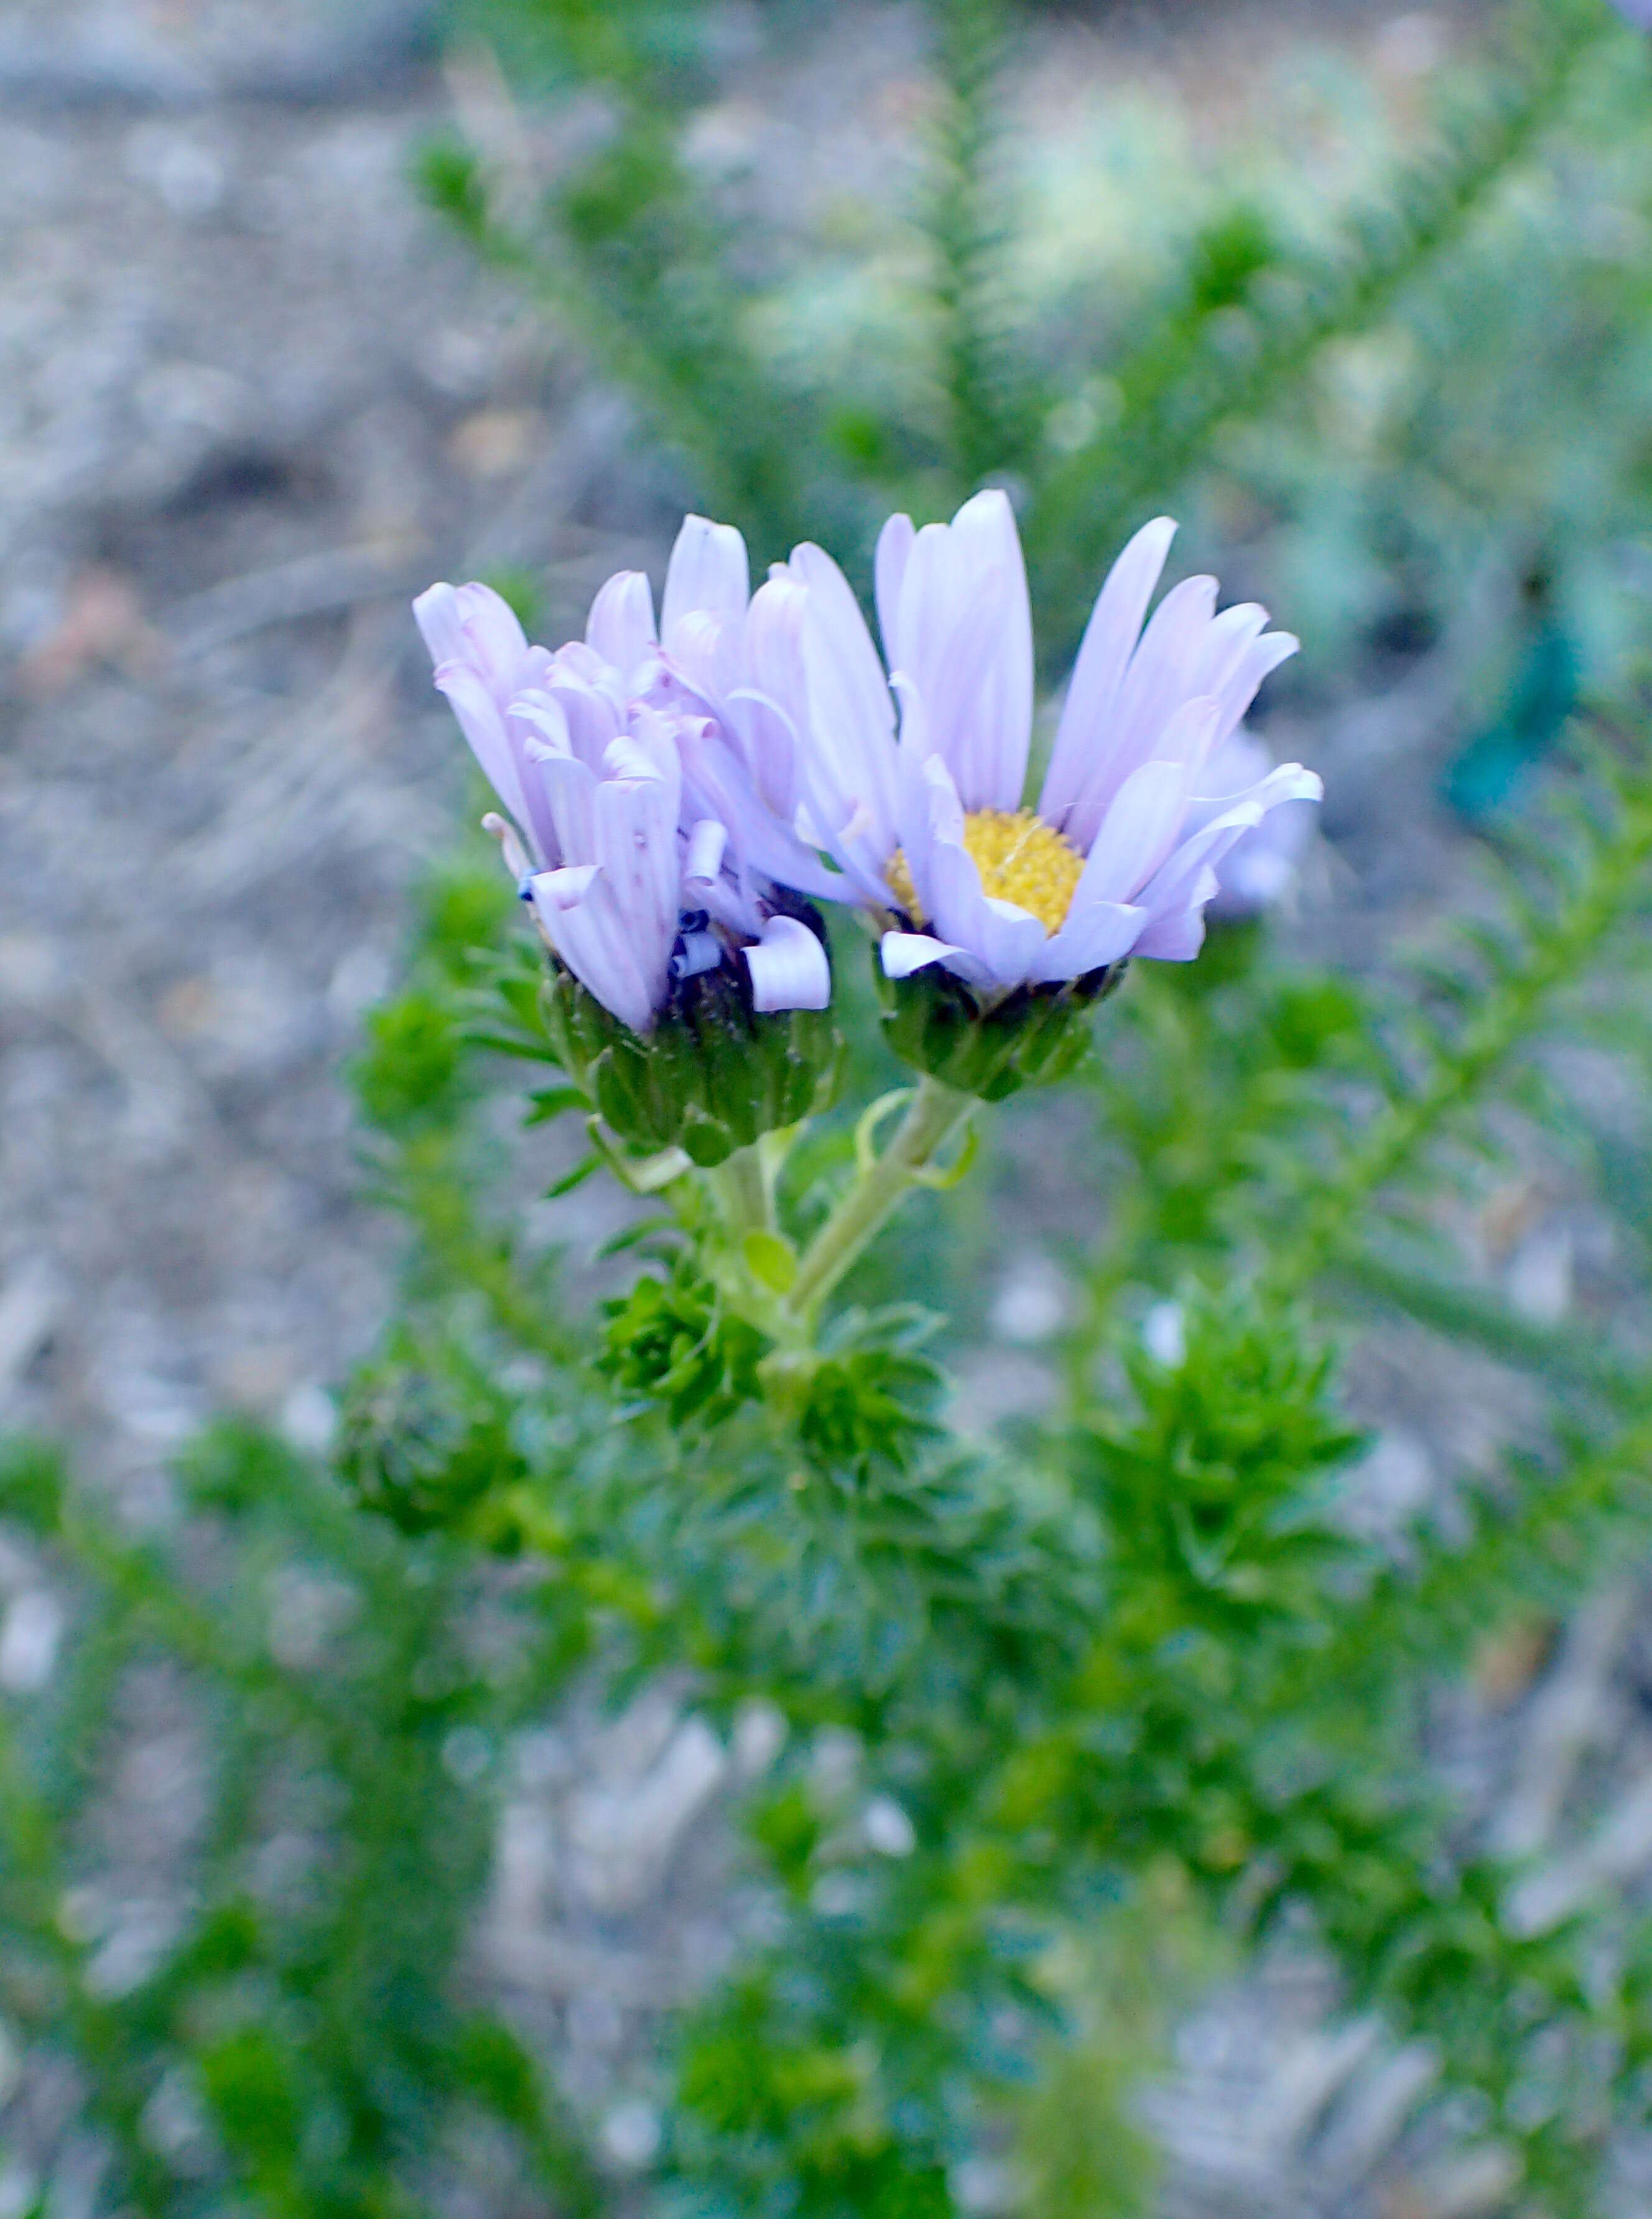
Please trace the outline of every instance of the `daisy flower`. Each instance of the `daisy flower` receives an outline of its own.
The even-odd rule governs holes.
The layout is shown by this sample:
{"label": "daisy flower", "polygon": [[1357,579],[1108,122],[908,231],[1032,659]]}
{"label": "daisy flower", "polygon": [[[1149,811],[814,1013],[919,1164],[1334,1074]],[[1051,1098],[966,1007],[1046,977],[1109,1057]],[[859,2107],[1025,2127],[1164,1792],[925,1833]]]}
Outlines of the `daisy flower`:
{"label": "daisy flower", "polygon": [[991,1004],[1017,990],[1087,979],[1133,955],[1185,961],[1197,954],[1222,859],[1279,805],[1320,797],[1320,780],[1298,764],[1284,764],[1212,803],[1203,775],[1269,675],[1298,645],[1251,604],[1218,612],[1216,581],[1196,577],[1173,587],[1143,627],[1176,528],[1167,519],[1150,523],[1128,544],[1102,589],[1079,652],[1036,808],[1024,799],[1034,712],[1033,638],[1026,575],[1013,513],[1003,494],[987,491],[967,502],[951,523],[916,530],[904,514],[885,525],[877,550],[876,597],[888,679],[847,581],[820,548],[800,546],[750,604],[753,679],[797,733],[798,835],[836,863],[846,894],[883,920],[882,964],[894,979],[938,965]]}
{"label": "daisy flower", "polygon": [[730,823],[705,807],[686,767],[710,749],[694,721],[641,698],[654,646],[646,581],[622,573],[598,594],[585,639],[553,652],[529,643],[508,605],[485,585],[433,585],[413,606],[435,665],[435,677],[507,815],[487,819],[555,955],[601,1004],[637,1035],[649,1033],[679,982],[735,960],[744,965],[756,1010],[824,1008],[830,991],[825,949],[807,923],[785,911]]}

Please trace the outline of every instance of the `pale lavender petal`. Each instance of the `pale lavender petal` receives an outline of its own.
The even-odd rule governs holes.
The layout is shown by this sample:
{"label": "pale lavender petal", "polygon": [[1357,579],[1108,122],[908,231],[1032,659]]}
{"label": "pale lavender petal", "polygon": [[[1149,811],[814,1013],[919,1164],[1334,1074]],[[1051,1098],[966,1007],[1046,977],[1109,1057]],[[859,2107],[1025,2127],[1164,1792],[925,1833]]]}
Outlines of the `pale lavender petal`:
{"label": "pale lavender petal", "polygon": [[1286,804],[1271,811],[1261,825],[1246,831],[1222,861],[1214,906],[1217,914],[1230,917],[1253,915],[1275,904],[1288,892],[1296,878],[1300,853],[1313,828],[1313,805],[1305,801]]}
{"label": "pale lavender petal", "polygon": [[916,536],[910,516],[897,513],[888,519],[879,535],[875,556],[875,592],[879,625],[885,655],[891,667],[898,667],[903,660],[896,643],[904,577]]}
{"label": "pale lavender petal", "polygon": [[1264,631],[1268,619],[1266,609],[1253,602],[1232,605],[1214,614],[1205,631],[1198,654],[1185,674],[1191,690],[1214,697],[1247,647]]}
{"label": "pale lavender petal", "polygon": [[963,808],[944,761],[930,749],[927,711],[920,691],[914,683],[897,674],[893,682],[902,708],[897,765],[897,832],[921,912],[929,913],[932,900],[928,882],[928,861],[932,842],[938,831],[961,842],[963,833]]}
{"label": "pale lavender petal", "polygon": [[561,705],[548,693],[535,691],[519,696],[511,703],[506,718],[506,729],[520,762],[523,792],[533,844],[543,861],[555,865],[568,861],[557,833],[543,767],[546,761],[557,761],[572,757],[568,723]]}
{"label": "pale lavender petal", "polygon": [[1158,755],[1164,728],[1189,696],[1189,674],[1196,668],[1214,612],[1216,581],[1201,576],[1183,581],[1165,595],[1152,618],[1124,677],[1113,713],[1109,743],[1091,760],[1062,827],[1073,844],[1087,852],[1112,799],[1131,772]]}
{"label": "pale lavender petal", "polygon": [[925,753],[925,727],[922,699],[916,687],[903,685],[902,811],[899,824],[900,844],[921,911],[928,917],[935,915],[935,897],[930,867],[937,842],[945,842],[961,849],[965,835],[965,811],[947,763],[937,755]]}
{"label": "pale lavender petal", "polygon": [[710,818],[699,820],[690,830],[684,859],[683,879],[691,890],[699,882],[709,883],[717,877],[728,842],[727,825]]}
{"label": "pale lavender petal", "polygon": [[568,758],[537,741],[528,743],[521,768],[525,828],[529,835],[529,845],[542,866],[559,866],[568,860],[559,842],[555,815],[543,765],[547,761],[560,761]]}
{"label": "pale lavender petal", "polygon": [[744,638],[751,686],[780,707],[800,732],[806,724],[807,701],[803,644],[804,613],[808,605],[807,588],[779,568],[752,597],[747,617]]}
{"label": "pale lavender petal", "polygon": [[933,743],[948,765],[967,810],[1012,810],[1021,806],[1030,737],[1031,695],[1028,690],[1026,718],[1006,715],[999,705],[1003,693],[1004,642],[995,611],[996,594],[985,588],[972,616],[960,619],[945,652],[928,658],[927,674],[922,681]]}
{"label": "pale lavender petal", "polygon": [[806,625],[819,627],[816,652],[830,656],[842,688],[846,712],[852,715],[859,730],[886,744],[894,730],[894,717],[886,678],[857,600],[839,566],[819,547],[806,543],[793,550],[789,566],[790,574],[808,589]]}
{"label": "pale lavender petal", "polygon": [[1025,573],[1011,506],[1001,492],[988,491],[966,502],[951,525],[927,525],[911,541],[885,626],[892,666],[919,686],[928,708],[933,746],[948,762],[967,808],[1015,808],[1022,799],[1032,715],[1032,642]]}
{"label": "pale lavender petal", "polygon": [[599,873],[599,867],[593,864],[565,867],[533,875],[531,890],[537,906],[543,906],[557,917],[584,904]]}
{"label": "pale lavender petal", "polygon": [[466,662],[452,662],[437,667],[433,682],[449,701],[478,761],[501,803],[524,831],[530,830],[518,755],[510,740],[500,706],[481,676]]}
{"label": "pale lavender petal", "polygon": [[885,692],[877,728],[870,730],[855,712],[854,690],[834,680],[825,655],[818,616],[810,621],[810,591],[784,570],[770,579],[753,599],[745,636],[755,686],[786,715],[798,735],[797,765],[798,805],[793,821],[807,821],[839,867],[854,876],[865,898],[873,899],[895,842],[893,705]]}
{"label": "pale lavender petal", "polygon": [[[836,820],[837,836],[885,857],[894,844],[896,796],[893,699],[879,672],[874,687],[866,683],[870,674],[860,659],[845,660],[842,650],[846,631],[842,611],[823,605],[814,587],[807,587],[801,637],[810,746],[801,776],[817,813]],[[856,609],[854,613],[869,656],[871,644]]]}
{"label": "pale lavender petal", "polygon": [[1220,712],[1217,726],[1218,744],[1235,730],[1249,710],[1264,679],[1299,650],[1300,642],[1290,633],[1266,632],[1251,643],[1218,688]]}
{"label": "pale lavender petal", "polygon": [[795,725],[782,707],[761,693],[749,688],[735,688],[724,704],[722,723],[735,743],[762,802],[783,824],[791,824],[796,814],[799,793],[798,767],[798,743]]}
{"label": "pale lavender petal", "polygon": [[1078,899],[1059,932],[1051,937],[1036,957],[1028,975],[1032,984],[1053,983],[1079,978],[1118,961],[1131,953],[1147,919],[1147,912],[1138,905],[1097,899],[1081,908]]}
{"label": "pale lavender petal", "polygon": [[1202,906],[1216,891],[1216,867],[1244,833],[1261,822],[1270,809],[1286,801],[1318,799],[1324,791],[1318,777],[1298,764],[1280,766],[1246,793],[1226,804],[1219,815],[1180,844],[1139,897],[1152,921],[1142,935],[1138,953],[1151,954],[1159,937],[1154,929],[1161,919],[1172,918],[1190,906]]}
{"label": "pale lavender petal", "polygon": [[760,937],[768,913],[760,895],[758,886],[748,873],[737,878],[726,870],[714,882],[695,892],[696,903],[717,922],[742,940]]}
{"label": "pale lavender petal", "polygon": [[853,899],[852,892],[839,875],[827,868],[813,848],[766,805],[738,754],[708,720],[686,722],[680,735],[686,805],[693,815],[713,817],[729,828],[731,847],[744,867],[811,898]]}
{"label": "pale lavender petal", "polygon": [[1275,766],[1267,745],[1249,731],[1240,729],[1229,735],[1211,751],[1196,783],[1198,794],[1214,800],[1241,795],[1260,783]]}
{"label": "pale lavender petal", "polygon": [[[1168,710],[1185,696],[1190,673],[1197,668],[1214,614],[1219,586],[1215,578],[1200,575],[1180,581],[1165,594],[1149,622],[1131,661],[1120,689],[1115,712],[1127,739],[1136,726],[1144,727],[1149,741]],[[1115,786],[1134,765],[1133,761],[1115,781]]]}
{"label": "pale lavender petal", "polygon": [[1040,814],[1058,830],[1066,830],[1066,818],[1084,785],[1105,768],[1116,736],[1113,718],[1122,682],[1177,528],[1174,520],[1160,517],[1138,531],[1115,562],[1092,612],[1071,676],[1040,805]]}
{"label": "pale lavender petal", "polygon": [[555,702],[562,717],[571,751],[593,768],[599,767],[606,748],[624,727],[624,719],[607,693],[562,670],[553,671],[544,692],[546,698]]}
{"label": "pale lavender petal", "polygon": [[[586,641],[571,641],[562,646],[550,659],[550,670],[559,678],[570,678],[580,684],[600,691],[618,705],[622,705],[630,692],[620,672]],[[541,684],[551,683],[549,673],[536,681]],[[530,650],[530,660],[538,650]]]}
{"label": "pale lavender petal", "polygon": [[[1169,855],[1185,814],[1189,780],[1183,762],[1154,761],[1142,766],[1126,780],[1107,813],[1088,858],[1074,898],[1126,902],[1153,875]],[[1214,720],[1214,704],[1199,704],[1204,725]]]}
{"label": "pale lavender petal", "polygon": [[937,523],[921,527],[909,540],[899,569],[899,592],[886,618],[880,613],[890,668],[907,673],[923,684],[931,675],[930,667],[944,650],[953,629],[963,587],[961,557],[948,526]]}
{"label": "pale lavender petal", "polygon": [[674,625],[667,669],[689,697],[685,703],[667,703],[715,714],[724,694],[741,680],[745,668],[742,653],[744,618],[697,609],[680,616]]}
{"label": "pale lavender petal", "polygon": [[587,625],[587,642],[595,653],[629,681],[655,648],[657,637],[651,588],[645,573],[627,571],[617,574],[602,587],[593,603]]}
{"label": "pale lavender petal", "polygon": [[665,781],[670,790],[674,820],[680,806],[681,776],[680,746],[680,724],[640,702],[633,705],[627,739],[650,767],[653,775]]}
{"label": "pale lavender petal", "polygon": [[525,747],[536,741],[543,748],[555,754],[574,754],[565,702],[543,688],[534,688],[517,694],[507,705],[506,713],[508,724],[517,728],[512,736]]}
{"label": "pale lavender petal", "polygon": [[673,645],[674,633],[681,620],[696,612],[710,612],[730,619],[743,616],[749,597],[749,572],[745,543],[738,530],[691,513],[685,519],[670,558],[661,611],[661,636],[668,649]]}
{"label": "pale lavender petal", "polygon": [[534,908],[556,954],[592,994],[633,1031],[646,1035],[664,998],[664,991],[653,992],[630,948],[623,912],[601,873],[593,866],[540,874],[530,882]]}
{"label": "pale lavender petal", "polygon": [[681,910],[675,810],[663,780],[625,779],[601,781],[594,795],[595,858],[602,866],[617,911],[624,921],[627,946],[655,1008],[663,1003],[668,981],[669,961]]}
{"label": "pale lavender petal", "polygon": [[929,860],[929,879],[934,898],[932,918],[939,935],[966,949],[986,967],[998,985],[1008,988],[1025,982],[1047,938],[1041,922],[1014,904],[985,895],[976,863],[964,848],[947,841],[936,840]]}
{"label": "pale lavender petal", "polygon": [[456,590],[449,583],[438,582],[417,597],[412,604],[414,617],[434,667],[464,658],[467,644]]}
{"label": "pale lavender petal", "polygon": [[[1213,913],[1231,917],[1252,915],[1276,903],[1295,881],[1301,848],[1313,832],[1315,803],[1300,797],[1275,805],[1258,825],[1246,830],[1222,861]],[[1272,766],[1267,746],[1241,728],[1224,742],[1206,765],[1199,783],[1208,798],[1194,804],[1185,833],[1199,830],[1251,790],[1260,786]]]}
{"label": "pale lavender petal", "polygon": [[765,924],[760,945],[743,950],[751,980],[755,1009],[762,1013],[791,1009],[824,1010],[830,998],[830,973],[826,951],[818,937],[799,919],[776,915]]}
{"label": "pale lavender petal", "polygon": [[1131,953],[1144,960],[1189,961],[1198,955],[1206,937],[1205,909],[1218,891],[1217,872],[1207,867],[1197,875],[1181,905],[1156,918],[1145,928]]}
{"label": "pale lavender petal", "polygon": [[654,750],[633,731],[623,733],[610,743],[604,754],[603,769],[608,778],[618,780],[650,780],[661,778],[662,770]]}
{"label": "pale lavender petal", "polygon": [[517,688],[528,644],[520,623],[506,602],[494,589],[477,582],[458,587],[456,597],[467,647],[465,655],[501,701]]}
{"label": "pale lavender petal", "polygon": [[879,949],[885,974],[892,979],[903,979],[931,965],[940,964],[971,985],[983,987],[994,984],[990,970],[966,948],[928,935],[890,930],[884,935]]}
{"label": "pale lavender petal", "polygon": [[562,865],[588,863],[596,861],[594,800],[599,780],[596,772],[574,756],[557,757],[548,754],[535,761],[534,773],[543,792],[553,827],[553,840],[547,847],[547,854]]}
{"label": "pale lavender petal", "polygon": [[1220,715],[1220,703],[1208,696],[1196,696],[1178,705],[1160,731],[1149,760],[1173,763],[1186,773],[1186,790],[1190,792],[1199,783],[1199,774],[1212,751]]}
{"label": "pale lavender petal", "polygon": [[974,703],[971,774],[982,799],[967,805],[1014,810],[1021,805],[1024,792],[1034,709],[1034,647],[1029,594],[1024,560],[1012,505],[1003,492],[992,489],[976,495],[959,511],[953,527],[963,543],[972,585],[972,620],[991,625],[997,649],[987,685]]}

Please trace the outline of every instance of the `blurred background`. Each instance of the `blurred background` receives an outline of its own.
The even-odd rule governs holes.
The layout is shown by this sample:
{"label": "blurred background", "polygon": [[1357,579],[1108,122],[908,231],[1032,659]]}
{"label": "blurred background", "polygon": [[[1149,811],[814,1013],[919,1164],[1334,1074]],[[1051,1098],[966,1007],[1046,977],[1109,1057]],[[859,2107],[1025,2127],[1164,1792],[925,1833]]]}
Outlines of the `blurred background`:
{"label": "blurred background", "polygon": [[[1652,572],[1652,134],[1626,47],[1522,108],[1496,75],[1502,10],[1468,0],[1091,0],[1015,10],[987,212],[1015,238],[1002,324],[1023,335],[1024,388],[955,354],[936,392],[919,223],[946,115],[928,19],[893,0],[568,9],[524,0],[3,0],[0,16],[0,1421],[65,1441],[134,1532],[167,1514],[177,1451],[214,1414],[241,1413],[307,1452],[333,1438],[338,1383],[384,1329],[401,1239],[373,1202],[343,1066],[401,969],[415,888],[475,814],[467,764],[407,611],[431,579],[488,577],[563,639],[612,569],[661,565],[685,506],[736,516],[761,563],[818,535],[863,582],[875,518],[897,499],[937,515],[986,474],[1027,496],[1046,690],[1060,681],[1088,594],[1130,528],[1165,507],[1183,519],[1178,570],[1208,567],[1304,638],[1258,720],[1268,745],[1323,771],[1328,799],[1280,911],[1287,944],[1364,970],[1462,897],[1466,857],[1543,761],[1578,699],[1614,683],[1646,633]],[[711,1813],[764,1757],[764,1719],[725,1747],[664,1684],[614,1723],[549,1715],[525,1731],[470,1973],[556,2058],[617,2179],[649,2160],[657,2132],[640,2067],[650,2017],[724,1959],[738,1921]],[[1159,2114],[1176,2210],[1470,2214],[1502,2208],[1485,2168],[1425,2195],[1395,2154],[1429,2061],[1321,2022],[1317,1976],[1289,1969],[1194,2022]],[[1041,1409],[1071,1296],[1057,1239],[1069,1202],[1036,1116],[1003,1137],[996,1227],[963,1235],[979,1269],[958,1419],[980,1431]],[[1501,1437],[1506,1389],[1396,1328],[1357,1359],[1357,1414],[1376,1426],[1372,1515],[1395,1515]],[[1614,1271],[1610,1228],[1549,1165],[1510,1176],[1470,1230],[1487,1277],[1522,1318],[1557,1326]],[[114,1830],[147,1866],[121,1899],[156,1919],[191,1744],[164,1680],[134,1694]],[[101,2209],[67,2098],[31,2081],[12,2111],[0,2216]],[[55,1634],[28,1552],[0,1542],[0,1679],[16,1693],[49,1675]],[[1618,1735],[1635,1614],[1618,1595],[1588,1638],[1574,1702]],[[1381,264],[1388,222],[1396,244],[1369,299],[1316,320],[1314,285],[1354,230]],[[329,1590],[293,1575],[278,1603],[295,1656],[323,1653]],[[437,2199],[456,2212],[519,2209],[473,2148]],[[1245,301],[1271,283],[1287,305],[1285,361],[1258,364]],[[556,1221],[574,1261],[611,1223],[587,1189]],[[581,282],[538,239],[539,208],[560,193]],[[628,353],[653,304],[680,343],[662,370]],[[1147,405],[1199,355],[1191,429]],[[544,1908],[548,1833],[574,1844],[557,1914]],[[1298,2160],[1332,2101],[1345,2099],[1339,2155]],[[143,1917],[84,1909],[141,1961]],[[949,407],[965,422],[962,483],[937,457]],[[637,167],[663,115],[677,169]],[[189,2144],[185,2098],[152,2138]],[[657,219],[686,178],[694,219]]]}

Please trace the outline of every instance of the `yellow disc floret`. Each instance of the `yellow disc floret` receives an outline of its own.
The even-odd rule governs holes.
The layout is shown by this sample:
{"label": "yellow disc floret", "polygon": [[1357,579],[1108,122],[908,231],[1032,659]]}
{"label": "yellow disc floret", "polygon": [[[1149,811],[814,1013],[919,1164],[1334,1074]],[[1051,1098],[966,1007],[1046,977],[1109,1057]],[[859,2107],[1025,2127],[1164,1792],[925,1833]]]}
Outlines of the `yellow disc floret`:
{"label": "yellow disc floret", "polygon": [[[1066,919],[1084,867],[1084,858],[1064,836],[1028,808],[1012,812],[989,809],[970,812],[964,820],[964,846],[978,867],[985,895],[1012,903],[1037,917],[1053,936]],[[897,849],[885,876],[897,904],[917,925],[924,923],[904,851]]]}

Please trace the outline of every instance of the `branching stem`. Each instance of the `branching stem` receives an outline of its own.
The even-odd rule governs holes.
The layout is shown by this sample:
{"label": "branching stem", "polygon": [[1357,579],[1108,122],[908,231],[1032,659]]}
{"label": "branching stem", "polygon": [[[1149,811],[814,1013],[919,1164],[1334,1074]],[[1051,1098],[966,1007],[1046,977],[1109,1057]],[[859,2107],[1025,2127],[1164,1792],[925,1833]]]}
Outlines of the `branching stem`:
{"label": "branching stem", "polygon": [[838,1283],[915,1184],[920,1184],[948,1140],[966,1124],[977,1098],[927,1075],[920,1080],[900,1126],[886,1150],[866,1165],[804,1254],[787,1299],[787,1309],[798,1319],[805,1318]]}

